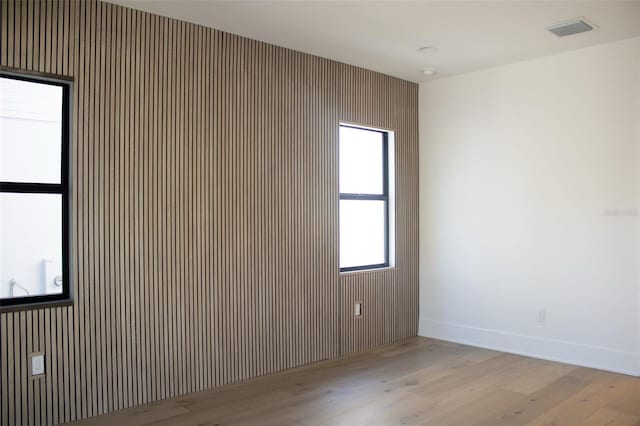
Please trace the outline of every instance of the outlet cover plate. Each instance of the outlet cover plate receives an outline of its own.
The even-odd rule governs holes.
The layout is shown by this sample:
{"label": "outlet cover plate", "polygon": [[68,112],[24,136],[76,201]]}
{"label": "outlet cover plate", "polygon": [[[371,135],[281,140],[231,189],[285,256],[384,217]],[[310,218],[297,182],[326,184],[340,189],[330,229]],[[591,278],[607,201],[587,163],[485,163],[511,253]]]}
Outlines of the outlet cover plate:
{"label": "outlet cover plate", "polygon": [[45,372],[45,356],[43,352],[30,354],[31,376],[34,377],[44,376]]}
{"label": "outlet cover plate", "polygon": [[356,301],[355,304],[354,311],[355,317],[359,318],[360,317],[362,316],[362,302],[360,301]]}
{"label": "outlet cover plate", "polygon": [[542,308],[539,308],[537,314],[537,322],[541,323],[545,323],[546,321],[546,309]]}

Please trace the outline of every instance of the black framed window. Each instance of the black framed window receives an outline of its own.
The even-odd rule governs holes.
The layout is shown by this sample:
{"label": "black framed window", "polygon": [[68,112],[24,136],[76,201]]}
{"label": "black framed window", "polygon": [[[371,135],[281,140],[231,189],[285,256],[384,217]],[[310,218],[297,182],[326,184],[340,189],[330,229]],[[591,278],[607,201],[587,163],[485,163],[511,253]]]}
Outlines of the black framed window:
{"label": "black framed window", "polygon": [[70,144],[70,107],[71,83],[63,80],[19,74],[7,71],[0,71],[0,308],[34,307],[59,303],[67,303],[71,300],[70,263],[70,198],[69,148]]}
{"label": "black framed window", "polygon": [[340,272],[390,267],[390,204],[389,189],[390,183],[389,168],[389,138],[390,132],[351,125],[341,124],[339,131],[340,251]]}

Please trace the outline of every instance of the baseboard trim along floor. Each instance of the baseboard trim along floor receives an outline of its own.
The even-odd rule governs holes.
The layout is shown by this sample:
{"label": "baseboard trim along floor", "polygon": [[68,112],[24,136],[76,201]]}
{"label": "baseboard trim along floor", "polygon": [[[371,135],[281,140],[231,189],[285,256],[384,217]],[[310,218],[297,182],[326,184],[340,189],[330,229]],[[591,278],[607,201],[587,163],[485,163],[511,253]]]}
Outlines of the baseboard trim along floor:
{"label": "baseboard trim along floor", "polygon": [[640,354],[581,344],[500,331],[426,319],[421,319],[419,323],[419,336],[432,338],[526,356],[574,365],[598,369],[635,376],[640,376]]}

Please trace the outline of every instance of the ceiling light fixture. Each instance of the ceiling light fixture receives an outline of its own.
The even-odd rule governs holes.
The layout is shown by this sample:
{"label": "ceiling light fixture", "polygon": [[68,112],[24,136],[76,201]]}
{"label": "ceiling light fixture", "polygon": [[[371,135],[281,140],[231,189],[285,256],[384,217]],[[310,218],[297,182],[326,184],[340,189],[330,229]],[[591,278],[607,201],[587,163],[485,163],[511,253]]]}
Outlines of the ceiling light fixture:
{"label": "ceiling light fixture", "polygon": [[437,74],[436,70],[432,68],[427,68],[422,70],[423,74],[427,76],[433,76]]}

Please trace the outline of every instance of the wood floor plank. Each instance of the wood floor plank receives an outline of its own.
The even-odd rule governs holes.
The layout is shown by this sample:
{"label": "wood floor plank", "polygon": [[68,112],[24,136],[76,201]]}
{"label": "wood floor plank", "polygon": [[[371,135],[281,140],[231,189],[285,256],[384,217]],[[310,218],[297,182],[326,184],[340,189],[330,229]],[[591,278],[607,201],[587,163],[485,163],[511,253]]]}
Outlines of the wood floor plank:
{"label": "wood floor plank", "polygon": [[[514,404],[522,401],[525,397],[521,394],[514,392],[501,389],[491,389],[490,391],[479,394],[464,403],[442,413],[438,416],[433,417],[429,420],[431,424],[446,425],[457,425],[474,424],[487,417],[491,417],[496,413],[501,411]],[[422,423],[424,418],[417,417],[414,423]]]}
{"label": "wood floor plank", "polygon": [[588,383],[585,387],[540,416],[530,423],[534,425],[546,425],[550,424],[565,425],[572,425],[579,424],[600,409],[608,407],[617,408],[621,405],[620,400],[629,401],[626,405],[628,409],[634,409],[634,405],[639,407],[635,409],[640,410],[640,391],[637,386],[639,379],[611,373],[610,375],[600,376],[599,380]]}
{"label": "wood floor plank", "polygon": [[[502,425],[507,426],[524,425],[530,422],[582,389],[587,385],[587,382],[567,375],[560,378],[536,392],[495,413],[495,415],[489,416],[478,422],[479,425],[494,426],[498,426]],[[522,379],[526,380],[527,376],[523,375]]]}
{"label": "wood floor plank", "polygon": [[513,372],[516,377],[509,378],[507,383],[503,387],[504,389],[529,395],[538,391],[574,370],[576,367],[543,360],[533,359],[528,359],[524,361],[524,368],[518,370]]}
{"label": "wood floor plank", "polygon": [[607,408],[601,408],[583,422],[583,426],[593,426],[614,425],[619,426],[632,425],[636,425],[640,424],[640,417],[638,416],[631,415],[618,411]]}

